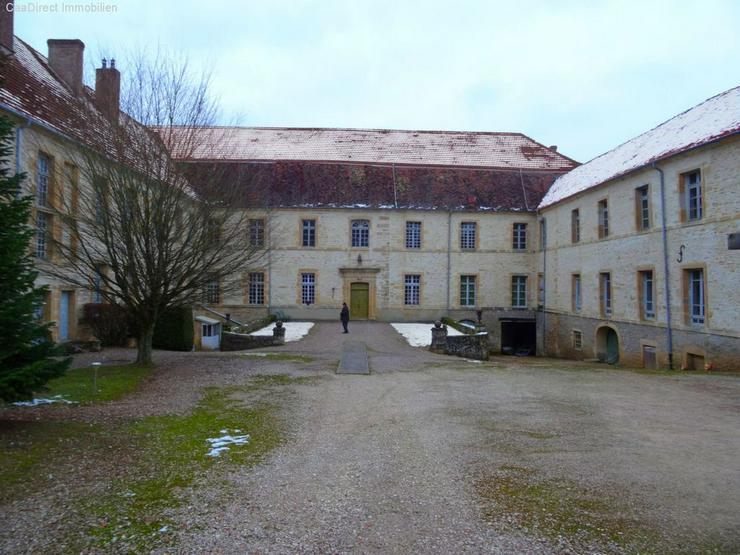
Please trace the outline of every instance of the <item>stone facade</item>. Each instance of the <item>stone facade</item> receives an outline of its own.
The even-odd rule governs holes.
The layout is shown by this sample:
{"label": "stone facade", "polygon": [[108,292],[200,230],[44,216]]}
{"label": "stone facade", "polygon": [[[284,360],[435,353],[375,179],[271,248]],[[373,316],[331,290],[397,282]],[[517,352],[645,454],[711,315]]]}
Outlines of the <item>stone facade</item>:
{"label": "stone facade", "polygon": [[[539,217],[547,223],[547,249],[537,254],[539,268],[546,273],[546,314],[540,320],[540,330],[544,329],[544,351],[547,355],[594,359],[599,351],[597,329],[610,326],[618,335],[620,364],[644,366],[644,354],[654,349],[659,367],[668,367],[668,329],[664,260],[661,221],[660,173],[652,168],[645,168],[581,193],[542,210]],[[738,370],[740,361],[740,330],[738,315],[740,304],[740,252],[728,249],[728,235],[738,230],[740,219],[740,197],[737,193],[740,180],[740,139],[736,136],[673,156],[657,164],[664,176],[668,268],[674,369],[700,365],[725,370]],[[705,313],[702,322],[693,321],[688,306],[688,272],[697,268],[703,272]],[[686,213],[684,179],[696,170],[701,177],[703,212],[700,218],[689,220]],[[654,314],[645,312],[640,272],[652,271]],[[636,197],[638,188],[647,187],[649,227],[641,230]],[[605,199],[609,213],[609,236],[599,238],[598,204]],[[600,274],[611,275],[611,315],[604,312]],[[581,276],[581,310],[575,310],[574,275]],[[579,210],[580,242],[572,241],[573,210]],[[581,348],[575,349],[573,334],[580,332]]]}

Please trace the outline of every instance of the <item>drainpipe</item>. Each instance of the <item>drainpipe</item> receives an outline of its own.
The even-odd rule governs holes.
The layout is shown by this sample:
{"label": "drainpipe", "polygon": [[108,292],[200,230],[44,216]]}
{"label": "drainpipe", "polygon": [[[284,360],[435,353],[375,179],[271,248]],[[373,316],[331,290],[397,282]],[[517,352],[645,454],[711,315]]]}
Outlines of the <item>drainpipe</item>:
{"label": "drainpipe", "polygon": [[447,258],[447,267],[446,298],[446,309],[449,316],[450,309],[450,290],[451,268],[451,210],[448,209],[448,225]]}
{"label": "drainpipe", "polygon": [[663,251],[663,257],[665,280],[665,293],[666,313],[667,331],[668,353],[668,361],[669,369],[673,370],[673,334],[671,318],[671,304],[669,272],[668,247],[666,219],[665,184],[663,170],[656,165],[656,163],[652,163],[651,167],[659,173],[660,177],[661,220]]}
{"label": "drainpipe", "polygon": [[546,307],[547,297],[546,293],[547,275],[547,234],[546,221],[543,217],[542,222],[544,222],[541,227],[542,231],[542,239],[541,237],[543,253],[543,282],[542,315],[542,356],[547,356],[546,343]]}

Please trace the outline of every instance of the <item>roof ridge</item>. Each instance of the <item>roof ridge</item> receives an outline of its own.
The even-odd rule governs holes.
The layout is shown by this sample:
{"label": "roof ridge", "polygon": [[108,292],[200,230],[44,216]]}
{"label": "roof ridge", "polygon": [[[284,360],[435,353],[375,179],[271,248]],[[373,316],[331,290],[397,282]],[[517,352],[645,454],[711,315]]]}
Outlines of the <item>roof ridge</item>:
{"label": "roof ridge", "polygon": [[[531,138],[520,132],[490,131],[441,130],[425,129],[376,128],[348,127],[304,127],[288,126],[284,127],[278,126],[259,126],[237,125],[214,125],[201,127],[204,129],[242,129],[263,130],[286,131],[356,131],[386,133],[394,132],[409,133],[438,134],[463,135],[465,134],[484,135],[519,136],[532,140]],[[175,128],[183,126],[172,126]]]}

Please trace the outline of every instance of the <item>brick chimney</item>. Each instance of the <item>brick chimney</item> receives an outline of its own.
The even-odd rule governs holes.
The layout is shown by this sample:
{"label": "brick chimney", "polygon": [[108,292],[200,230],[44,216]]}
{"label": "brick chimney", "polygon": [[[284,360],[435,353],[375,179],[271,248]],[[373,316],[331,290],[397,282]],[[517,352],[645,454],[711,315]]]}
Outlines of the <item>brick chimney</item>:
{"label": "brick chimney", "polygon": [[83,63],[84,43],[77,39],[50,39],[47,41],[48,49],[48,60],[51,67],[57,74],[71,89],[75,95],[81,95],[83,84]]}
{"label": "brick chimney", "polygon": [[14,9],[13,2],[2,2],[2,6],[0,8],[0,53],[8,54],[13,52],[14,22]]}
{"label": "brick chimney", "polygon": [[98,110],[106,116],[112,123],[117,123],[120,110],[120,73],[115,66],[115,59],[110,59],[110,67],[108,67],[105,57],[102,61],[102,67],[96,70],[96,77],[95,100]]}

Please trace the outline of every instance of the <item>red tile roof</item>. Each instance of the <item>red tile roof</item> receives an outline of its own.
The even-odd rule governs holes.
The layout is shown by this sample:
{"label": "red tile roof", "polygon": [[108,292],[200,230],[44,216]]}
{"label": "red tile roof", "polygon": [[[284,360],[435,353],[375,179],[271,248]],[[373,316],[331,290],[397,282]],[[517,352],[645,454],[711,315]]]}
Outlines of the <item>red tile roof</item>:
{"label": "red tile roof", "polygon": [[376,164],[407,164],[412,165],[562,171],[566,171],[578,166],[576,162],[522,134],[515,133],[434,131],[319,128],[215,127],[201,130],[202,138],[191,157],[201,160],[345,162]]}
{"label": "red tile roof", "polygon": [[208,197],[228,190],[225,196],[234,199],[233,186],[243,189],[241,206],[255,208],[272,207],[408,209],[437,209],[495,211],[534,211],[551,184],[563,172],[515,171],[445,167],[424,167],[284,161],[272,162],[203,162],[190,164],[189,181],[194,184],[209,183],[209,190],[199,190]]}

